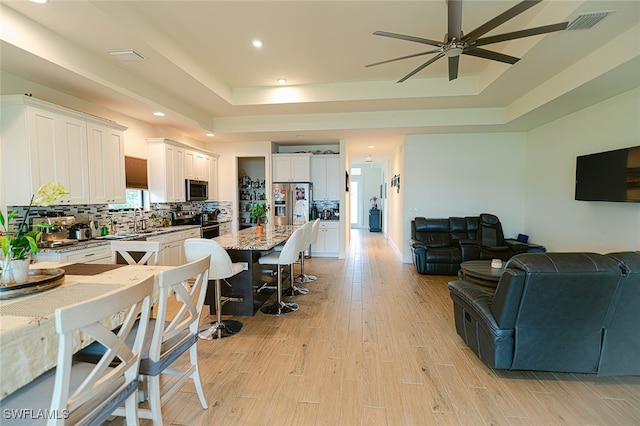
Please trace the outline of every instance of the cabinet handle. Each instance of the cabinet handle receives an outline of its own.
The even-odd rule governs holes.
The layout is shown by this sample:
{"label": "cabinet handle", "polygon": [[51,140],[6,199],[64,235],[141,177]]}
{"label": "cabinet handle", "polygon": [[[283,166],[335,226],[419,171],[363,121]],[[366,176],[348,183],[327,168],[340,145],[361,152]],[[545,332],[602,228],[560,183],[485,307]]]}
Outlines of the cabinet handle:
{"label": "cabinet handle", "polygon": [[93,256],[96,254],[94,253],[89,253],[91,254],[87,254],[83,257],[88,257]]}

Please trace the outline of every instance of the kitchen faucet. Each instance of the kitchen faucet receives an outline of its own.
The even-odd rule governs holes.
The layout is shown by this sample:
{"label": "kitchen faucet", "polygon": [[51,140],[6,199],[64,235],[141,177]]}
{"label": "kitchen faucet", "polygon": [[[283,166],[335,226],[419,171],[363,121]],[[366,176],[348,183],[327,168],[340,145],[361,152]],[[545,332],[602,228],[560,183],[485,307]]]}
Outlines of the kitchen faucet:
{"label": "kitchen faucet", "polygon": [[141,220],[142,218],[142,209],[139,207],[134,207],[133,212],[133,220],[134,232],[138,232],[138,214],[140,217]]}

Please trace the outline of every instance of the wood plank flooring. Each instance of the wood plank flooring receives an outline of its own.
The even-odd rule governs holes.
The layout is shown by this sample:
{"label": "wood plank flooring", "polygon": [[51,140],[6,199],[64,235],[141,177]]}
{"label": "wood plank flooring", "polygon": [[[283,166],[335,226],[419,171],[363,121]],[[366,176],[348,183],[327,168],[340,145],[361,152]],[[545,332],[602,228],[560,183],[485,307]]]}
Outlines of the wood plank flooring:
{"label": "wood plank flooring", "polygon": [[[299,311],[280,317],[267,316],[259,312],[253,317],[237,317],[245,326],[238,335],[218,341],[199,341],[199,361],[209,408],[202,410],[192,383],[187,383],[163,408],[164,424],[180,425],[640,425],[640,377],[599,378],[592,375],[495,371],[482,364],[456,334],[447,284],[452,277],[418,275],[412,265],[401,263],[382,234],[354,230],[348,255],[346,260],[313,258],[305,262],[306,272],[317,275],[318,281],[308,284],[310,294],[294,298],[300,306]],[[202,322],[214,320],[206,315]],[[142,425],[152,424],[147,420],[141,420]]]}

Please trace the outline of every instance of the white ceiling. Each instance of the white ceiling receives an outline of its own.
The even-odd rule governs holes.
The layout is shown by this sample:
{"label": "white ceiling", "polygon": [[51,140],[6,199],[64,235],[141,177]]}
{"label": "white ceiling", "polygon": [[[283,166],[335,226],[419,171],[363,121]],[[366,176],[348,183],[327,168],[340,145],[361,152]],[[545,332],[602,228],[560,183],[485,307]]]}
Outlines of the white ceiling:
{"label": "white ceiling", "polygon": [[[428,50],[429,46],[371,35],[375,29],[441,40],[447,30],[446,0],[404,1],[51,1],[43,6],[27,1],[0,1],[0,63],[3,74],[2,94],[16,90],[8,73],[154,125],[174,128],[186,137],[204,143],[266,140],[284,144],[333,143],[345,139],[352,161],[360,161],[368,154],[380,161],[406,134],[440,132],[523,131],[640,85],[640,1],[546,0],[487,34],[491,35],[571,20],[581,12],[616,10],[592,29],[559,32],[484,47],[522,58],[515,66],[462,55],[458,80],[448,82],[446,59],[439,60],[402,84],[395,82],[432,56],[424,56],[369,68],[365,64]],[[468,0],[463,3],[463,31],[467,33],[519,2],[511,0]],[[147,59],[139,62],[119,62],[107,52],[116,49],[134,49]],[[64,104],[54,94],[33,96]],[[159,109],[168,114],[162,119],[150,115]],[[251,45],[255,38],[265,43],[260,50]],[[288,80],[284,87],[275,82],[280,76]],[[216,132],[214,138],[204,136],[209,131]]]}

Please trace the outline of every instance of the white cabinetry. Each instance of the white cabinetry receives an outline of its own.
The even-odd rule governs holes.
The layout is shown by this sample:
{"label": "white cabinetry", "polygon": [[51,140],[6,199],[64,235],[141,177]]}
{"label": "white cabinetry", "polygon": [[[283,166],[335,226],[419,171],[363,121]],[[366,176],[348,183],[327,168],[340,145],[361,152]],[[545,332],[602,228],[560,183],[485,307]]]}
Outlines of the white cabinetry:
{"label": "white cabinetry", "polygon": [[231,223],[232,222],[221,222],[219,226],[219,234],[220,236],[228,234],[232,232]]}
{"label": "white cabinetry", "polygon": [[217,155],[194,150],[178,142],[162,138],[147,139],[148,147],[149,181],[150,202],[185,202],[185,179],[207,181],[209,190],[209,200],[217,200],[218,190]]}
{"label": "white cabinetry", "polygon": [[188,179],[204,181],[209,181],[210,177],[210,158],[206,155],[197,151],[186,150],[185,153],[185,178]]}
{"label": "white cabinetry", "polygon": [[147,139],[148,144],[149,180],[150,202],[185,202],[185,149],[177,143],[166,139]]}
{"label": "white cabinetry", "polygon": [[311,157],[311,181],[313,184],[313,200],[339,200],[340,196],[340,155],[315,155]]}
{"label": "white cabinetry", "polygon": [[311,247],[311,252],[312,256],[327,257],[334,257],[338,256],[339,250],[339,221],[321,221],[316,242]]}
{"label": "white cabinetry", "polygon": [[89,160],[91,173],[90,180],[90,186],[91,202],[96,204],[121,203],[126,202],[125,187],[124,150],[124,135],[122,131],[90,123],[87,127]]}
{"label": "white cabinetry", "polygon": [[158,263],[160,265],[173,266],[177,266],[185,264],[186,260],[184,252],[184,241],[189,238],[196,238],[200,237],[200,232],[199,228],[190,230],[174,232],[146,238],[147,241],[159,241],[161,246]]}
{"label": "white cabinetry", "polygon": [[311,154],[305,153],[301,153],[297,154],[272,154],[272,182],[307,182],[311,181],[311,171],[310,160]]}
{"label": "white cabinetry", "polygon": [[[114,132],[119,134],[120,143],[123,143],[123,133],[126,128],[115,123],[22,95],[2,96],[1,126],[2,170],[4,176],[6,200],[7,205],[28,205],[32,196],[42,184],[54,182],[62,184],[70,194],[58,200],[55,204],[87,204],[92,202],[91,177],[100,173],[93,170],[95,164],[90,160],[88,128],[101,127],[110,134]],[[110,157],[110,161],[116,161],[116,165],[108,164],[113,168],[124,161],[123,153],[115,154],[115,149],[111,155],[122,155],[118,158]],[[122,187],[117,189],[124,191],[124,175],[122,174]],[[108,161],[102,158],[103,164]]]}
{"label": "white cabinetry", "polygon": [[102,264],[111,264],[111,254],[110,245],[103,245],[96,247],[88,248],[65,252],[44,252],[40,251],[36,256],[37,262],[70,262],[79,263]]}

